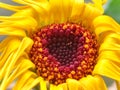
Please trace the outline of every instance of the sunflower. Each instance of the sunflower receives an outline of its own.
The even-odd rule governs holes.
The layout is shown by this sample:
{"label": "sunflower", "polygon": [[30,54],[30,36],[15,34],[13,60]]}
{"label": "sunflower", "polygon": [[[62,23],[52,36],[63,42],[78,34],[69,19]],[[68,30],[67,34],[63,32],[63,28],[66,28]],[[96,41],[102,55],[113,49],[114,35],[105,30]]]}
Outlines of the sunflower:
{"label": "sunflower", "polygon": [[120,76],[120,58],[119,60],[120,52],[119,50],[120,46],[120,27],[110,16],[103,15],[104,11],[102,7],[106,0],[92,0],[92,2],[85,3],[84,0],[12,0],[17,3],[21,5],[15,6],[7,4],[0,2],[0,7],[6,9],[16,12],[10,16],[0,16],[0,35],[5,37],[0,43],[0,90],[6,90],[11,83],[15,83],[11,90],[29,90],[33,89],[37,87],[40,90],[108,90],[102,77],[105,76],[111,78],[115,80],[118,88],[120,90],[120,84],[119,86]]}

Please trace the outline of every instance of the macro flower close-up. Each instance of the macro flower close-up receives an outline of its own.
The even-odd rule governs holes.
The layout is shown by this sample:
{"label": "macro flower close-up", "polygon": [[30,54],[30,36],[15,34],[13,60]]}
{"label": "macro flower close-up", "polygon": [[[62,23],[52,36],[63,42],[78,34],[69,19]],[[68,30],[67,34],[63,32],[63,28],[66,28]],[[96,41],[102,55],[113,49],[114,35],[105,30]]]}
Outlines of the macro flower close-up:
{"label": "macro flower close-up", "polygon": [[15,83],[10,90],[108,90],[108,88],[103,78],[103,77],[107,77],[113,79],[116,83],[117,89],[120,90],[120,25],[111,17],[107,15],[104,15],[104,10],[103,5],[108,1],[104,0],[91,0],[91,2],[87,2],[84,0],[12,0],[19,5],[11,5],[6,3],[0,2],[0,8],[4,8],[13,12],[13,14],[8,16],[0,16],[0,35],[5,37],[0,41],[0,90],[7,90],[10,84]]}

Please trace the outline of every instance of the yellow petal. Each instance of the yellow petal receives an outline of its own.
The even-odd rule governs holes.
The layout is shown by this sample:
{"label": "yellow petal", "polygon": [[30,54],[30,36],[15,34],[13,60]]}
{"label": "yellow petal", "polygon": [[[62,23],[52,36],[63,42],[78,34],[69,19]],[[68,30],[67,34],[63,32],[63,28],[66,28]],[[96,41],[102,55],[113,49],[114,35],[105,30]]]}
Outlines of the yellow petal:
{"label": "yellow petal", "polygon": [[23,37],[27,35],[26,34],[25,31],[22,30],[18,28],[14,28],[6,26],[6,25],[1,25],[6,27],[3,27],[1,28],[0,26],[0,35],[8,35],[19,36]]}
{"label": "yellow petal", "polygon": [[108,34],[108,35],[104,37],[100,36],[103,38],[103,42],[102,40],[101,45],[99,51],[99,55],[97,59],[98,61],[94,69],[93,74],[97,74],[106,76],[116,80],[120,81],[120,61],[119,57],[120,51],[119,53],[120,47],[120,35],[118,33],[114,33],[112,32]]}
{"label": "yellow petal", "polygon": [[[53,22],[56,23],[60,22],[60,21],[64,19],[61,17],[63,17],[62,13],[63,15],[62,2],[64,0],[56,0],[58,1],[54,0],[49,0],[50,4],[51,7],[50,7],[52,19]],[[69,0],[65,0],[67,1]],[[57,13],[58,12],[60,13]]]}
{"label": "yellow petal", "polygon": [[[11,16],[13,17],[7,16],[0,16],[0,21],[17,21],[15,20],[19,21],[19,20],[27,18],[28,17],[22,16]],[[2,26],[1,25],[1,27],[2,27]]]}
{"label": "yellow petal", "polygon": [[[63,17],[60,18],[62,18],[61,22],[65,22],[70,21],[71,14],[73,10],[73,6],[77,5],[76,4],[76,1],[78,3],[76,0],[63,0],[59,3],[61,3],[61,6],[60,6],[62,10],[61,9]],[[83,0],[78,0],[81,1]],[[57,4],[58,4],[58,3],[57,2]],[[58,6],[57,5],[57,7],[58,7]],[[53,8],[54,8],[54,7],[53,6]],[[56,9],[57,9],[57,8],[56,7]],[[54,17],[53,16],[53,18],[54,18]]]}
{"label": "yellow petal", "polygon": [[95,32],[98,38],[100,35],[101,34],[104,32],[109,32],[107,31],[111,32],[109,31],[116,32],[120,32],[120,25],[115,22],[111,17],[107,16],[103,16],[105,15],[101,16],[100,16],[96,18],[93,22],[93,24],[95,28]]}
{"label": "yellow petal", "polygon": [[[2,87],[2,84],[4,84],[4,87],[9,87],[7,86],[11,83],[21,75],[31,68],[34,68],[35,67],[33,63],[29,60],[25,59],[24,60],[20,59],[22,60],[15,66],[14,72],[13,70],[11,75],[10,73],[10,75],[6,81],[4,82],[6,83],[2,83],[1,85]],[[26,65],[27,65],[27,66],[26,67]]]}
{"label": "yellow petal", "polygon": [[58,90],[68,90],[68,88],[67,83],[61,83],[63,84],[59,84],[57,87]]}
{"label": "yellow petal", "polygon": [[102,5],[107,1],[105,0],[91,0],[94,2],[94,6],[99,9],[103,12],[104,12],[103,6]]}
{"label": "yellow petal", "polygon": [[26,5],[27,3],[26,4],[25,0],[11,0],[13,1],[20,4]]}
{"label": "yellow petal", "polygon": [[51,84],[50,85],[50,90],[68,90],[68,88],[67,83],[61,83],[63,84],[59,84],[58,86]]}
{"label": "yellow petal", "polygon": [[[66,84],[67,82],[68,88],[70,90],[83,90],[83,89],[79,81],[72,79],[67,79]],[[86,88],[86,90],[87,90],[87,89]],[[89,88],[89,90],[90,90],[90,89]]]}
{"label": "yellow petal", "polygon": [[56,85],[50,84],[50,90],[59,90]]}
{"label": "yellow petal", "polygon": [[[80,0],[79,1],[79,3],[76,2],[75,5],[73,3],[73,8],[72,13],[70,18],[70,22],[71,21],[75,23],[79,23],[86,28],[90,29],[92,26],[93,28],[92,23],[93,21],[97,16],[102,15],[102,12],[97,8],[88,4],[87,4],[80,2]],[[78,11],[79,10],[81,11]]]}
{"label": "yellow petal", "polygon": [[[76,23],[81,22],[82,18],[81,20],[82,13],[83,13],[85,9],[85,5],[84,0],[74,0],[74,4],[73,2],[72,6],[73,4],[71,14],[69,12],[68,15],[70,15],[70,19],[71,21]],[[79,11],[78,12],[78,10],[79,10]]]}
{"label": "yellow petal", "polygon": [[81,24],[86,27],[88,27],[86,28],[92,27],[92,23],[95,18],[100,15],[102,15],[101,11],[98,9],[89,5],[90,4],[87,5],[86,3],[84,10],[81,15],[80,18],[82,18]]}
{"label": "yellow petal", "polygon": [[120,35],[116,33],[110,32],[112,33],[106,33],[108,32],[102,34],[104,35],[101,35],[101,39],[103,39],[101,42],[100,49],[99,47],[99,52],[106,51],[104,50],[108,51],[107,50],[119,51],[120,47],[119,43],[120,45],[119,41],[120,43]]}
{"label": "yellow petal", "polygon": [[[9,46],[10,44],[8,44],[9,40],[10,42],[11,43],[15,42],[16,39],[16,44],[19,40],[20,43],[20,40],[16,37],[12,36],[14,37],[9,37],[11,36],[7,37],[5,35],[4,39],[0,42],[0,52],[2,52],[5,48]],[[19,44],[15,45],[17,46]],[[12,49],[12,48],[11,47],[11,49]]]}
{"label": "yellow petal", "polygon": [[40,81],[40,90],[47,90],[47,86],[48,88],[47,83],[41,76]]}
{"label": "yellow petal", "polygon": [[18,11],[22,9],[25,9],[27,7],[25,6],[15,6],[7,4],[0,2],[0,8],[8,9],[9,10],[14,11]]}
{"label": "yellow petal", "polygon": [[[13,70],[15,66],[15,64],[20,56],[21,55],[22,55],[24,51],[30,49],[31,45],[32,47],[33,41],[29,38],[25,37],[21,43],[18,49],[10,54],[7,58],[7,59],[4,65],[3,66],[1,72],[0,70],[0,74],[1,76],[5,75],[3,79],[2,83],[6,83],[4,82],[6,81]],[[1,90],[4,90],[6,88],[3,84],[3,86],[1,86]]]}
{"label": "yellow petal", "polygon": [[107,88],[102,78],[101,77],[96,75],[97,76],[93,76],[89,75],[87,76],[82,78],[78,81],[73,79],[67,79],[67,83],[68,87],[69,90],[107,90]]}
{"label": "yellow petal", "polygon": [[[119,57],[118,57],[115,55],[116,53],[112,51],[103,51],[101,52],[102,56],[103,57],[99,57],[99,60],[96,65],[94,69],[93,74],[97,74],[109,77],[116,80],[120,81],[120,62]],[[109,54],[106,54],[107,53]]]}
{"label": "yellow petal", "polygon": [[[11,71],[7,72],[9,68],[8,67],[7,68],[8,64],[9,66],[10,60],[13,56],[13,53],[11,53],[9,57],[8,58],[8,59],[5,63],[0,71],[0,80],[2,81],[1,84],[0,88],[1,90],[5,90],[7,88],[5,83],[8,77],[8,75],[9,75]],[[11,67],[10,68],[15,68],[13,66]]]}
{"label": "yellow petal", "polygon": [[29,80],[37,77],[37,75],[31,71],[28,70],[22,74],[18,79],[17,82],[14,87],[13,90],[21,90],[24,86]]}
{"label": "yellow petal", "polygon": [[35,16],[39,26],[37,27],[40,27],[50,24],[51,21],[50,18],[51,15],[49,14],[50,12],[50,6],[47,0],[35,1],[25,0],[25,1],[29,7],[30,6],[33,10],[34,8],[34,11],[38,13],[35,14],[34,12],[34,16]]}
{"label": "yellow petal", "polygon": [[[41,1],[36,0],[32,1],[33,0],[23,0],[25,1],[21,0],[14,0],[15,2],[26,5],[26,7],[30,7],[28,8],[27,8],[18,12],[13,15],[16,16],[24,16],[22,15],[27,16],[31,16],[36,20],[38,25],[37,28],[39,28],[46,25],[50,24],[50,20],[51,21],[49,17],[52,16],[48,13],[50,13],[49,10],[50,6],[48,2],[48,0],[39,0]],[[35,24],[30,24],[33,25]]]}
{"label": "yellow petal", "polygon": [[[49,0],[50,6],[50,10],[51,18],[53,19],[51,19],[53,23],[58,23],[67,22],[65,21],[67,17],[67,19],[68,19],[72,9],[72,5],[74,2],[74,0],[56,0],[58,1],[54,0]],[[59,13],[58,14],[58,12],[59,12]]]}
{"label": "yellow petal", "polygon": [[24,88],[23,86],[21,90],[30,90],[34,88],[34,87],[40,83],[40,77],[36,78],[31,78],[25,83]]}
{"label": "yellow petal", "polygon": [[107,88],[103,80],[100,76],[92,76],[88,75],[88,76],[81,79],[79,80],[81,81],[79,81],[83,89],[84,90],[107,90]]}
{"label": "yellow petal", "polygon": [[[31,16],[35,18],[39,26],[37,27],[41,27],[49,24],[50,21],[49,16],[50,18],[49,11],[49,6],[50,8],[48,1],[46,0],[39,0],[41,1],[36,0],[32,1],[33,0],[12,0],[18,3],[23,4],[29,7],[29,8],[22,10],[22,14],[21,12],[18,12],[14,15],[18,14],[16,15],[22,15]],[[27,12],[29,13],[26,13]]]}
{"label": "yellow petal", "polygon": [[[34,18],[27,16],[28,17],[24,16],[13,16],[9,17],[0,17],[3,21],[7,21],[0,24],[1,35],[3,31],[4,32],[7,31],[5,32],[9,31],[9,33],[10,33],[9,29],[10,31],[12,27],[14,31],[16,29],[17,34],[18,33],[19,35],[20,31],[21,30],[21,32],[25,31],[26,29],[29,33],[31,29],[32,30],[36,30],[37,24],[36,20]],[[19,32],[17,32],[18,31],[19,29]],[[21,29],[23,29],[22,31]]]}
{"label": "yellow petal", "polygon": [[[0,43],[0,48],[4,50],[1,54],[0,57],[0,71],[2,69],[5,63],[6,62],[10,63],[12,61],[7,61],[7,59],[10,55],[11,53],[17,49],[20,44],[20,40],[16,37],[8,37]],[[0,79],[3,77],[1,75],[3,74],[0,74]],[[9,43],[8,44],[8,42],[9,42]],[[5,74],[5,73],[4,72],[4,74]]]}

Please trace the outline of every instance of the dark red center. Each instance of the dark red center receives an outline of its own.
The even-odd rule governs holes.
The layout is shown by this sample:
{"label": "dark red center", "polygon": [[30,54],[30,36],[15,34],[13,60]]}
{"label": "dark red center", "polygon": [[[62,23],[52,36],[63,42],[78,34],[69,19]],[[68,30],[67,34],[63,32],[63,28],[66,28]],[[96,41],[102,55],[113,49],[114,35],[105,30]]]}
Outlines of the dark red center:
{"label": "dark red center", "polygon": [[49,82],[54,84],[57,85],[61,83],[64,83],[67,78],[79,79],[89,74],[91,74],[94,67],[96,63],[97,52],[98,47],[96,38],[94,34],[88,30],[85,29],[80,26],[82,25],[69,23],[65,23],[63,24],[53,24],[42,28],[32,36],[32,38],[34,41],[34,43],[31,49],[30,53],[30,57],[33,62],[36,66],[37,71],[38,75],[42,76],[44,79],[49,81]]}

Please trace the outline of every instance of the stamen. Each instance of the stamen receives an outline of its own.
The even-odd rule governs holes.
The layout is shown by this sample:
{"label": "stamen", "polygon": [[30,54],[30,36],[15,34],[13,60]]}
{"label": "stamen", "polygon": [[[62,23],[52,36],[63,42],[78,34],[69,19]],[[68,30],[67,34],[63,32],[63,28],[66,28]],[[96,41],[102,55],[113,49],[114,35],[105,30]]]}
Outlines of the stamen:
{"label": "stamen", "polygon": [[71,78],[79,80],[81,78],[86,76],[87,75],[91,74],[94,67],[96,63],[97,52],[98,47],[96,38],[94,34],[95,33],[90,32],[90,31],[83,28],[78,24],[66,23],[62,23],[64,24],[53,24],[42,28],[32,36],[34,43],[31,49],[30,53],[30,57],[32,61],[36,66],[37,73],[38,75],[43,77],[44,79],[49,81],[49,82],[54,84],[57,85],[61,83],[64,83],[67,78]]}

